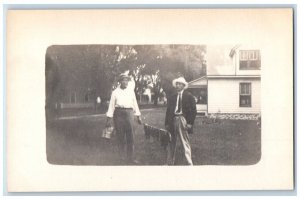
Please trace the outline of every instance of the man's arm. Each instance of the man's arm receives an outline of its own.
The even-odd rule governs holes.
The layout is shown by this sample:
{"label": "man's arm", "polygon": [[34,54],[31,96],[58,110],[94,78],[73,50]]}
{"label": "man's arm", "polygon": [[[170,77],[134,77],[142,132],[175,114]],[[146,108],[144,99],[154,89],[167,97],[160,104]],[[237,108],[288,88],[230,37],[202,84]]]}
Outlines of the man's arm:
{"label": "man's arm", "polygon": [[167,101],[167,107],[165,119],[165,126],[168,131],[170,127],[168,126],[170,126],[170,122],[171,110],[171,104],[170,97]]}
{"label": "man's arm", "polygon": [[192,125],[194,124],[194,120],[195,120],[197,114],[196,103],[194,98],[190,93],[189,95],[189,100],[190,108],[190,112],[187,120],[187,124]]}
{"label": "man's arm", "polygon": [[134,114],[137,118],[137,120],[138,124],[142,124],[141,115],[138,105],[136,98],[136,96],[134,92],[133,93],[133,106]]}
{"label": "man's arm", "polygon": [[114,93],[113,91],[111,97],[108,110],[106,114],[107,118],[106,125],[106,127],[108,127],[112,126],[112,120],[115,108],[115,104],[116,98]]}
{"label": "man's arm", "polygon": [[133,107],[135,117],[136,116],[140,116],[141,115],[138,104],[137,102],[135,93],[133,91],[133,100],[132,98],[133,102]]}

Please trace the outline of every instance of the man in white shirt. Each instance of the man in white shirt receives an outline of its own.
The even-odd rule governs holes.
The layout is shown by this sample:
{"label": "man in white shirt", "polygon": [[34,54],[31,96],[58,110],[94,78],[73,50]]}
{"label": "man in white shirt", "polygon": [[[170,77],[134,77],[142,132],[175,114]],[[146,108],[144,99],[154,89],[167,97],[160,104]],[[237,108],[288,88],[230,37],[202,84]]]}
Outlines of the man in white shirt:
{"label": "man in white shirt", "polygon": [[134,143],[133,145],[134,122],[134,116],[136,116],[139,124],[141,124],[141,114],[137,102],[134,90],[128,87],[128,82],[130,81],[130,77],[125,74],[121,74],[119,79],[120,87],[117,87],[112,93],[110,101],[108,110],[106,114],[107,118],[106,126],[112,126],[112,121],[114,121],[114,125],[115,127],[118,140],[118,148],[121,155],[122,155],[124,151],[126,145],[126,158],[127,164],[135,164],[133,158],[133,151]]}

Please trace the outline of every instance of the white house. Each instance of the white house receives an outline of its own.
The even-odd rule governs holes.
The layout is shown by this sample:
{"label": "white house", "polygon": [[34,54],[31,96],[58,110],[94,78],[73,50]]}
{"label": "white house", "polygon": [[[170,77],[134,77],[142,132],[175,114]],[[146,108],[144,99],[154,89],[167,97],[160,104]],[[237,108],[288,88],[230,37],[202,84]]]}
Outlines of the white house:
{"label": "white house", "polygon": [[216,113],[245,114],[260,114],[261,104],[261,77],[260,73],[261,65],[261,54],[260,49],[247,46],[236,45],[234,46],[227,45],[225,46],[207,46],[207,75],[190,82],[188,88],[197,99],[197,110],[199,113],[212,114]]}

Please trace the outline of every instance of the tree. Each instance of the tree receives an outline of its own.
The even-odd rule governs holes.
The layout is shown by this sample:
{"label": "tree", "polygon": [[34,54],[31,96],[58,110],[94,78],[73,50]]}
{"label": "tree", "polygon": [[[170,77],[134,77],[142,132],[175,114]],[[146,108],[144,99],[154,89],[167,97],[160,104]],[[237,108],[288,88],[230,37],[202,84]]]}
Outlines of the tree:
{"label": "tree", "polygon": [[156,104],[161,91],[164,90],[168,96],[174,92],[172,85],[172,80],[182,74],[188,82],[189,81],[204,75],[203,64],[203,54],[206,50],[206,46],[196,45],[56,45],[48,48],[46,56],[46,65],[47,87],[47,95],[52,102],[65,97],[67,92],[73,88],[90,88],[95,98],[100,95],[103,100],[109,100],[112,89],[116,84],[119,74],[128,70],[133,77],[136,84],[135,91],[137,95],[142,94],[150,84],[153,88],[154,105]]}
{"label": "tree", "polygon": [[[206,46],[196,45],[136,45],[132,46],[118,46],[119,60],[117,67],[120,71],[129,70],[131,75],[133,75],[136,83],[136,87],[135,90],[136,94],[141,94],[149,84],[152,84],[154,95],[154,104],[157,104],[157,100],[159,96],[161,89],[165,90],[167,94],[171,94],[174,90],[171,84],[172,80],[180,75],[185,77],[187,81],[189,81],[202,76],[204,71],[202,66],[203,54],[206,50]],[[149,78],[150,76],[150,83],[148,82]]]}

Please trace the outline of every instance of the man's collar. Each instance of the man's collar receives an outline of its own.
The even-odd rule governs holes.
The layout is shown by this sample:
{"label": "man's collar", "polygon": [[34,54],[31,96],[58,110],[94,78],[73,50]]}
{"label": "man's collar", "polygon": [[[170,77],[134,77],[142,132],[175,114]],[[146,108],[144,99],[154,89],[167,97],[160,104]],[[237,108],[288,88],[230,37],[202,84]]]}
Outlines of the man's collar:
{"label": "man's collar", "polygon": [[182,95],[184,91],[184,89],[179,92],[176,93]]}
{"label": "man's collar", "polygon": [[123,88],[121,86],[119,87],[121,90],[125,90],[129,87]]}

